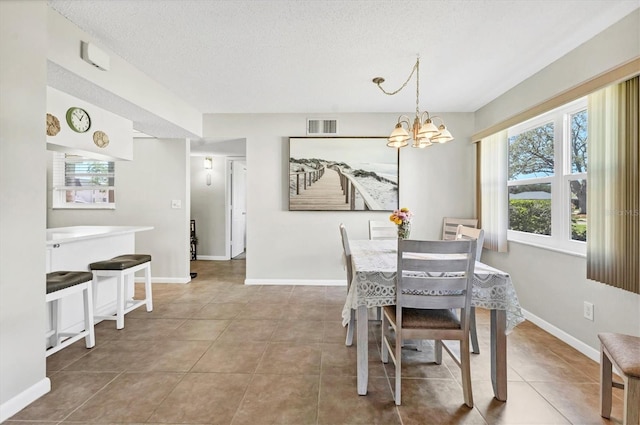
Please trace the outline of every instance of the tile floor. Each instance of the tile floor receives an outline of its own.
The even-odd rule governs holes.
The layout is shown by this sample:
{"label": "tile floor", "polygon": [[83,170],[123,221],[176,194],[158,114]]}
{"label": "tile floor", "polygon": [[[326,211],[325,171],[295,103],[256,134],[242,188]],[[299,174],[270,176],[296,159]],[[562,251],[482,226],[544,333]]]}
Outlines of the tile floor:
{"label": "tile floor", "polygon": [[392,399],[393,367],[384,367],[379,359],[379,325],[370,326],[370,376],[368,396],[356,395],[356,346],[344,346],[345,329],[341,326],[340,315],[345,295],[345,287],[273,286],[244,286],[245,261],[193,261],[191,270],[199,274],[189,285],[154,284],[154,311],[148,314],[143,307],[127,315],[124,330],[116,331],[114,322],[102,322],[96,326],[97,345],[88,351],[80,341],[47,359],[47,372],[52,384],[52,391],[5,422],[9,424],[101,423],[106,424],[300,424],[584,424],[621,423],[622,409],[621,390],[615,390],[612,422],[599,416],[598,364],[526,321],[508,337],[508,402],[494,400],[490,381],[488,312],[478,309],[478,320],[481,354],[472,356],[474,409],[464,406],[458,368],[445,354],[443,365],[433,365],[430,349],[420,352],[408,348],[403,359],[403,406],[396,407]]}

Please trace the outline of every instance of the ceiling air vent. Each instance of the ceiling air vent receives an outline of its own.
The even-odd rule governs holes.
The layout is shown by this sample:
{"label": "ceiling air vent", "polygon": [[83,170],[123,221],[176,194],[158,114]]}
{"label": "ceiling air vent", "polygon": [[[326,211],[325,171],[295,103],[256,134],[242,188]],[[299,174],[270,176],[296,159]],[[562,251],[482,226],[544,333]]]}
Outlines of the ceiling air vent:
{"label": "ceiling air vent", "polygon": [[337,127],[337,119],[307,119],[307,135],[334,135],[338,134]]}

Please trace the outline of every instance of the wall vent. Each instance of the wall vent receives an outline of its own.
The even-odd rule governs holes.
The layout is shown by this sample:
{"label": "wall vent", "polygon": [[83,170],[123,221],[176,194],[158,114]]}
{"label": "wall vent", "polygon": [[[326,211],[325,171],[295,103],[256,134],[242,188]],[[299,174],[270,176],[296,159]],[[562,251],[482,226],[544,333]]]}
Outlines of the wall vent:
{"label": "wall vent", "polygon": [[334,135],[338,134],[337,123],[337,119],[307,119],[307,135]]}

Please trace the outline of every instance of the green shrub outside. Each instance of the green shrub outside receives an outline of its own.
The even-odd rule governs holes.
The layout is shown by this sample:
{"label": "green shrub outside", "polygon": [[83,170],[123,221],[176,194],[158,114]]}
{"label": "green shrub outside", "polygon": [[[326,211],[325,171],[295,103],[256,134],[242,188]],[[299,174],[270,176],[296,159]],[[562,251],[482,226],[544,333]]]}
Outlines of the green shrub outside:
{"label": "green shrub outside", "polygon": [[518,199],[509,201],[509,228],[512,230],[538,234],[551,235],[551,200],[536,200]]}

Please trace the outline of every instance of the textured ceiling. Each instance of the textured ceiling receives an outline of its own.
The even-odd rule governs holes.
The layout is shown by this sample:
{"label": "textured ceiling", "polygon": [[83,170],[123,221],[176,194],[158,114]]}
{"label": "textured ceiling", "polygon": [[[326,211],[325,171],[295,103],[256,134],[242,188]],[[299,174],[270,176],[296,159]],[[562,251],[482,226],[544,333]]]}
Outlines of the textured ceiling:
{"label": "textured ceiling", "polygon": [[383,75],[387,90],[398,89],[409,74],[418,53],[421,58],[421,110],[469,112],[476,110],[600,32],[640,6],[640,0],[522,0],[518,1],[460,0],[389,1],[275,0],[254,1],[156,0],[49,0],[49,5],[96,39],[99,45],[114,52],[204,113],[268,113],[411,112],[415,107],[415,81],[397,96],[385,96],[370,80]]}

